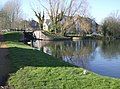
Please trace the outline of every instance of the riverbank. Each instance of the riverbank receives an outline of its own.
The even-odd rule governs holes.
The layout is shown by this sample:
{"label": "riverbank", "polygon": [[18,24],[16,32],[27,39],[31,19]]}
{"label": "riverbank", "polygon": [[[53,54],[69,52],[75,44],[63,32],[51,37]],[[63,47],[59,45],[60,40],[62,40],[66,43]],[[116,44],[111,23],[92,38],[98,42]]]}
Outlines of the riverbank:
{"label": "riverbank", "polygon": [[103,36],[101,35],[91,35],[81,36],[73,35],[64,37],[66,36],[62,36],[58,34],[59,35],[54,34],[50,34],[50,33],[46,31],[42,33],[44,33],[44,35],[46,35],[49,39],[49,40],[53,41],[57,41],[70,40],[74,40],[87,39],[91,39],[95,40],[93,39],[98,40],[102,40],[103,38]]}
{"label": "riverbank", "polygon": [[101,76],[91,72],[86,73],[88,74],[83,74],[83,69],[81,68],[76,67],[59,59],[57,59],[40,51],[35,50],[28,46],[18,41],[20,38],[21,34],[19,33],[6,33],[5,35],[4,33],[5,40],[9,48],[8,48],[10,55],[9,53],[9,58],[11,62],[11,72],[10,77],[8,80],[8,84],[16,89],[119,89],[120,87],[120,79],[118,79],[107,77]]}
{"label": "riverbank", "polygon": [[[60,34],[56,34],[50,33],[47,31],[43,31],[37,30],[33,32],[33,38],[38,40],[47,41],[57,41],[68,40],[72,40],[71,37],[69,37],[61,36]],[[28,38],[30,37],[29,35]]]}

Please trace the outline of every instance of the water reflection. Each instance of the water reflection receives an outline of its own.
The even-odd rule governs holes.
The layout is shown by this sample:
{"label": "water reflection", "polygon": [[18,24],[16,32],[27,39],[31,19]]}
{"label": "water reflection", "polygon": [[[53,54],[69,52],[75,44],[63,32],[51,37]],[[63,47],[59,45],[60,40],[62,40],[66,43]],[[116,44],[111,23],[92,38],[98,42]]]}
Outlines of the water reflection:
{"label": "water reflection", "polygon": [[115,77],[120,77],[120,46],[120,42],[118,41],[106,42],[106,41],[88,40],[70,41],[63,41],[59,42],[57,41],[53,42],[45,41],[38,41],[38,40],[33,43],[33,44],[36,48],[40,49],[46,53],[55,57],[63,59],[65,61],[75,65],[91,71],[95,72],[99,74],[104,75]]}
{"label": "water reflection", "polygon": [[120,56],[120,41],[118,40],[114,41],[108,41],[110,42],[106,41],[103,41],[102,45],[101,49],[102,47],[102,52],[105,57],[107,57],[107,60],[109,58],[111,60],[115,58],[113,57],[118,57],[119,54]]}
{"label": "water reflection", "polygon": [[95,49],[97,45],[97,42],[93,41],[88,41],[84,40],[86,41],[79,41],[73,42],[69,42],[67,43],[71,45],[65,46],[65,48],[62,52],[62,59],[65,60],[65,61],[73,64],[84,68],[87,69],[87,68],[89,64],[90,59],[91,61],[92,54]]}

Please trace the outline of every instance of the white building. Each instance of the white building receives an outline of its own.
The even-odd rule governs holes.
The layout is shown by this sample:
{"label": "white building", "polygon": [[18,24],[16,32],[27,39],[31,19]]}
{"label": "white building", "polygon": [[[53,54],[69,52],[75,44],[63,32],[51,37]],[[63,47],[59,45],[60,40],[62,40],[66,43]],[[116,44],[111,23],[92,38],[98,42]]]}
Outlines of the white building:
{"label": "white building", "polygon": [[49,19],[45,19],[44,23],[43,24],[43,30],[48,31],[50,27],[51,23],[51,20]]}

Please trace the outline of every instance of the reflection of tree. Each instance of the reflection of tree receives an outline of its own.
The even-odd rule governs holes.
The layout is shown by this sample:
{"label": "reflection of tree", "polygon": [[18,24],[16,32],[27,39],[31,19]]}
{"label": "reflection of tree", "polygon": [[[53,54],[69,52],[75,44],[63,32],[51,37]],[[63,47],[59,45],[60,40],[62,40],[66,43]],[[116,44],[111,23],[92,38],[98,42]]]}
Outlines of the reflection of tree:
{"label": "reflection of tree", "polygon": [[113,57],[114,55],[114,57],[119,54],[120,54],[120,44],[119,40],[116,40],[112,41],[103,41],[102,45],[101,49],[102,47],[102,51],[104,56],[109,58],[109,59]]}
{"label": "reflection of tree", "polygon": [[86,68],[92,53],[93,53],[96,47],[96,41],[88,40],[83,40],[79,41],[70,41],[54,42],[49,43],[51,44],[44,45],[49,48],[51,52],[54,57],[61,58],[65,61],[75,65],[78,66],[82,66],[80,67]]}
{"label": "reflection of tree", "polygon": [[[72,63],[78,66],[80,66],[84,68],[86,68],[86,66],[88,62],[88,61],[93,49],[92,48],[91,46],[86,46],[81,48],[77,51],[73,50],[75,51],[72,51],[68,50],[70,51],[67,50],[65,51],[66,55],[63,55],[68,58],[68,60],[67,58],[68,62]],[[71,57],[70,55],[71,52]],[[68,53],[68,54],[67,55],[67,53]]]}
{"label": "reflection of tree", "polygon": [[52,43],[47,45],[51,50],[52,51],[52,55],[57,58],[61,58],[62,54],[61,56],[62,45],[63,46],[62,44],[64,43],[60,42],[52,42]]}

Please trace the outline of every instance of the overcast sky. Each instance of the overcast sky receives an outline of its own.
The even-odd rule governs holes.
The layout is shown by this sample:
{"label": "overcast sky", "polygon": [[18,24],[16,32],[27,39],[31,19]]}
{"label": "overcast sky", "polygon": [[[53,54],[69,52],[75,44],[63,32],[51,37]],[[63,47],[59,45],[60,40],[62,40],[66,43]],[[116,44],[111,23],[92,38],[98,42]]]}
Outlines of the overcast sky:
{"label": "overcast sky", "polygon": [[[109,15],[110,15],[111,12],[118,10],[120,11],[120,0],[88,0],[88,1],[90,8],[90,13],[93,18],[95,18],[95,20],[99,23],[106,17]],[[31,7],[29,2],[33,0],[21,0],[23,5],[22,6],[23,10],[25,14],[26,19],[27,18],[31,18],[36,19],[33,12],[32,13]],[[4,3],[8,0],[0,0],[0,7],[4,5]]]}

